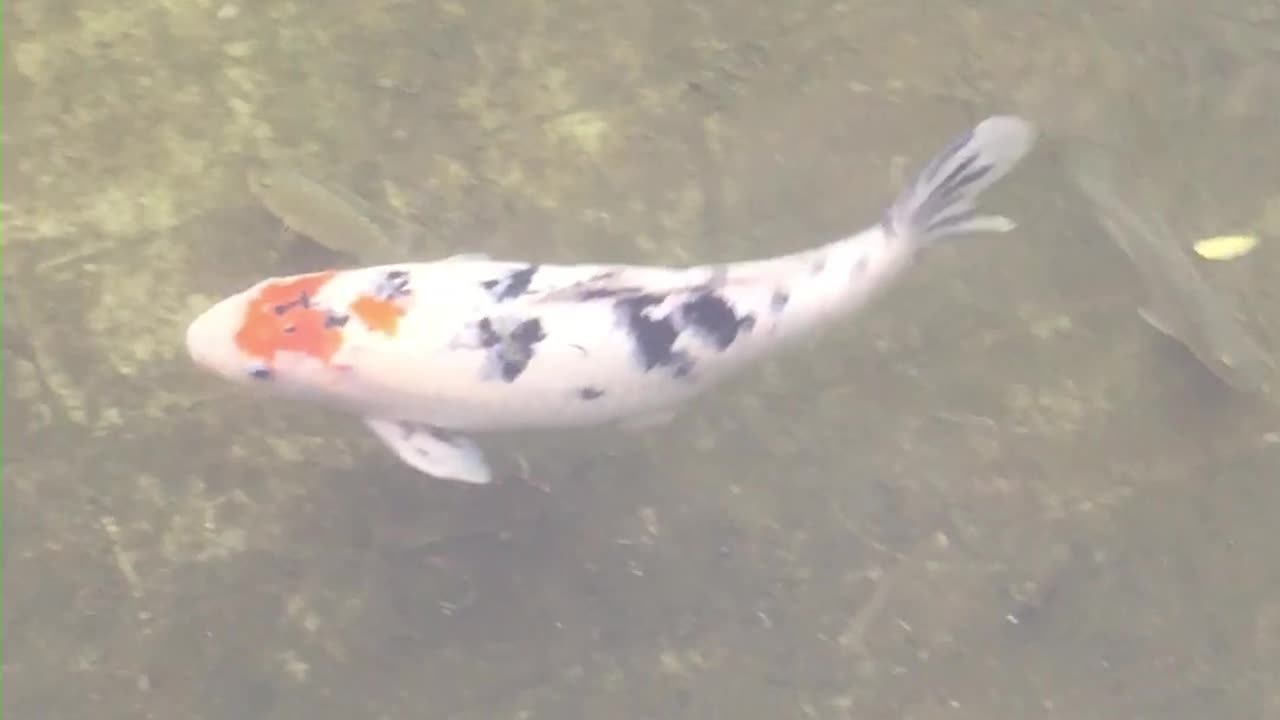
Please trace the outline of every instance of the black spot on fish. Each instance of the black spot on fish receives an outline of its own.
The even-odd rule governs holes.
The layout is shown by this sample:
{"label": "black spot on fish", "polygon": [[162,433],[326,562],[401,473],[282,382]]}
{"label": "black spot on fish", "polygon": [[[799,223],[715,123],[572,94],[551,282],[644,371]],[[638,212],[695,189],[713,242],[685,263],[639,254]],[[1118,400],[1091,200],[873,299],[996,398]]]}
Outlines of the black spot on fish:
{"label": "black spot on fish", "polygon": [[410,276],[407,270],[390,270],[383,276],[375,290],[375,294],[379,299],[390,300],[400,297],[404,297],[410,295]]}
{"label": "black spot on fish", "polygon": [[490,319],[486,317],[477,322],[476,328],[480,347],[485,348],[491,348],[496,346],[501,343],[502,337],[496,332]]}
{"label": "black spot on fish", "polygon": [[644,294],[643,289],[635,285],[617,284],[617,280],[619,276],[619,271],[604,271],[589,278],[566,288],[566,292],[571,298],[582,301],[609,298],[629,297]]}
{"label": "black spot on fish", "polygon": [[673,365],[676,359],[672,348],[679,334],[670,316],[656,319],[649,317],[645,311],[649,308],[660,303],[663,297],[651,294],[642,294],[635,297],[620,300],[616,305],[635,343],[635,347],[645,371],[660,367]]}
{"label": "black spot on fish", "polygon": [[589,287],[582,290],[575,295],[575,298],[579,300],[588,300],[617,297],[637,292],[635,288],[610,287]]}
{"label": "black spot on fish", "polygon": [[709,292],[698,295],[684,304],[679,311],[682,323],[707,338],[718,350],[724,351],[735,341],[741,331],[749,331],[754,325],[754,318],[749,315],[740,317],[728,303],[718,294]]}
{"label": "black spot on fish", "polygon": [[273,372],[270,368],[259,365],[251,368],[248,374],[255,379],[265,381],[269,381],[273,379]]}
{"label": "black spot on fish", "polygon": [[853,270],[852,274],[854,278],[864,275],[869,265],[869,258],[865,254],[858,257],[853,266]]}
{"label": "black spot on fish", "polygon": [[775,313],[778,313],[785,309],[790,299],[789,293],[781,290],[776,290],[773,294],[770,301],[770,310]]}
{"label": "black spot on fish", "polygon": [[674,349],[674,344],[680,335],[681,328],[677,323],[677,318],[670,313],[661,317],[651,317],[648,310],[664,301],[664,296],[647,293],[642,293],[618,301],[615,306],[626,329],[632,337],[639,363],[645,372],[658,368],[669,369],[674,378],[683,378],[692,374],[696,363],[688,354]]}
{"label": "black spot on fish", "polygon": [[505,343],[499,347],[496,358],[499,364],[501,378],[508,383],[513,382],[526,370],[535,353],[534,346],[545,337],[537,320],[531,320],[521,325],[520,338],[513,332],[510,343]]}
{"label": "black spot on fish", "polygon": [[349,320],[349,316],[335,313],[331,313],[326,317],[325,326],[327,328],[340,328],[345,326]]}
{"label": "black spot on fish", "polygon": [[517,325],[510,333],[510,339],[514,342],[530,347],[546,338],[540,320],[533,318],[524,321]]}
{"label": "black spot on fish", "polygon": [[499,279],[488,280],[481,283],[482,287],[491,292],[497,301],[503,301],[513,299],[520,296],[526,292],[530,286],[539,266],[534,263],[519,270],[514,271]]}
{"label": "black spot on fish", "polygon": [[307,309],[311,307],[311,298],[306,292],[299,293],[298,297],[290,302],[279,304],[273,307],[273,312],[277,315],[283,316],[295,308]]}
{"label": "black spot on fish", "polygon": [[509,327],[502,322],[495,323],[491,318],[482,318],[476,325],[477,338],[479,347],[489,351],[491,367],[496,368],[496,374],[506,382],[514,382],[525,370],[535,354],[535,346],[546,337],[541,322],[537,318],[527,319]]}
{"label": "black spot on fish", "polygon": [[586,386],[578,389],[577,393],[580,398],[587,401],[598,399],[604,395],[605,391],[599,388],[590,386]]}
{"label": "black spot on fish", "polygon": [[508,383],[514,382],[525,370],[531,358],[526,356],[520,355],[509,354],[498,358],[499,373],[503,380]]}

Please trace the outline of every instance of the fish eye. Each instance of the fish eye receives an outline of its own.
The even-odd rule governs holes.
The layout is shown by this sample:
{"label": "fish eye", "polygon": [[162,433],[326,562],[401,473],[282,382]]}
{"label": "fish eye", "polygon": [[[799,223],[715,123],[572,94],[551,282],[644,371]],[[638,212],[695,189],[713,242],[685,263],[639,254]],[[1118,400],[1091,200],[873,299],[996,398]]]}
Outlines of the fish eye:
{"label": "fish eye", "polygon": [[273,377],[273,373],[271,369],[265,366],[260,365],[256,365],[251,367],[248,374],[255,379],[262,380],[271,380]]}

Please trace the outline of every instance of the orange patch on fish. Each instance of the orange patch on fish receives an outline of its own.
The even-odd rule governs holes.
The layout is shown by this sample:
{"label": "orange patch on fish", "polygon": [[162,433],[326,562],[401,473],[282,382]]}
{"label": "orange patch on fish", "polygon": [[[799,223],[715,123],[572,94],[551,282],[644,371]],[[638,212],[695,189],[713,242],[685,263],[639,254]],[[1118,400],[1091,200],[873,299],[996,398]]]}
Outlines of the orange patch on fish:
{"label": "orange patch on fish", "polygon": [[350,311],[371,330],[378,331],[390,336],[394,336],[398,328],[398,322],[405,312],[404,308],[392,300],[387,300],[363,294],[350,305]]}
{"label": "orange patch on fish", "polygon": [[237,346],[248,355],[270,363],[278,352],[294,352],[311,356],[327,363],[341,346],[343,338],[341,328],[330,325],[328,312],[311,307],[311,298],[334,277],[335,272],[329,271],[292,277],[264,285],[249,303],[242,323],[234,338]]}

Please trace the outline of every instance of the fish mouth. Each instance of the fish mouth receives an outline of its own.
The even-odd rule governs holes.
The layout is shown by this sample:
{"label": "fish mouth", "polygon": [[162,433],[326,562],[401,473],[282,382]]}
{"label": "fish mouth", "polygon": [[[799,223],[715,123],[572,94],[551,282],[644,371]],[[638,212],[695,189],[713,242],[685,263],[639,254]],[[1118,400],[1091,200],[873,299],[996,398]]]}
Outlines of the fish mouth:
{"label": "fish mouth", "polygon": [[245,374],[246,359],[235,343],[235,335],[243,320],[246,304],[244,296],[233,296],[215,304],[196,317],[187,327],[185,338],[186,349],[193,362],[201,368],[226,377],[238,378]]}

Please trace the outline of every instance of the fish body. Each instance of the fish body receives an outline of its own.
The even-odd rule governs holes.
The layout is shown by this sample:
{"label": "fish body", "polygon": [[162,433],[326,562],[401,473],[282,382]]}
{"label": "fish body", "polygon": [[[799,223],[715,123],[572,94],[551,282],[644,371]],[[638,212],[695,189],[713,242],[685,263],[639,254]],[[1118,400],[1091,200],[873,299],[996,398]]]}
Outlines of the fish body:
{"label": "fish body", "polygon": [[496,260],[474,254],[421,263],[401,263],[264,280],[214,305],[190,324],[186,344],[196,363],[228,379],[328,403],[358,415],[404,462],[432,476],[475,483],[489,482],[492,474],[470,434],[491,431],[661,422],[691,400],[765,356],[868,304],[912,264],[919,251],[942,237],[973,232],[1004,232],[1015,226],[1009,218],[977,214],[977,196],[1016,166],[1035,141],[1034,127],[1015,116],[987,118],[932,160],[877,223],[854,235],[809,250],[761,260],[677,268],[611,264],[564,265]]}
{"label": "fish body", "polygon": [[395,240],[369,217],[368,208],[357,198],[340,193],[293,169],[282,167],[271,167],[252,170],[247,177],[249,187],[257,199],[290,229],[331,250],[370,262],[388,262],[403,259],[405,252],[404,244]]}
{"label": "fish body", "polygon": [[1128,258],[1139,275],[1147,295],[1146,303],[1138,310],[1139,316],[1155,329],[1181,343],[1210,371],[1231,388],[1246,394],[1264,393],[1267,389],[1269,377],[1274,368],[1269,357],[1254,341],[1238,320],[1228,302],[1205,282],[1161,215],[1142,203],[1134,193],[1126,193],[1117,183],[1115,167],[1102,147],[1082,142],[1070,144],[1066,157],[1068,174],[1094,208],[1097,219],[1111,238]]}

